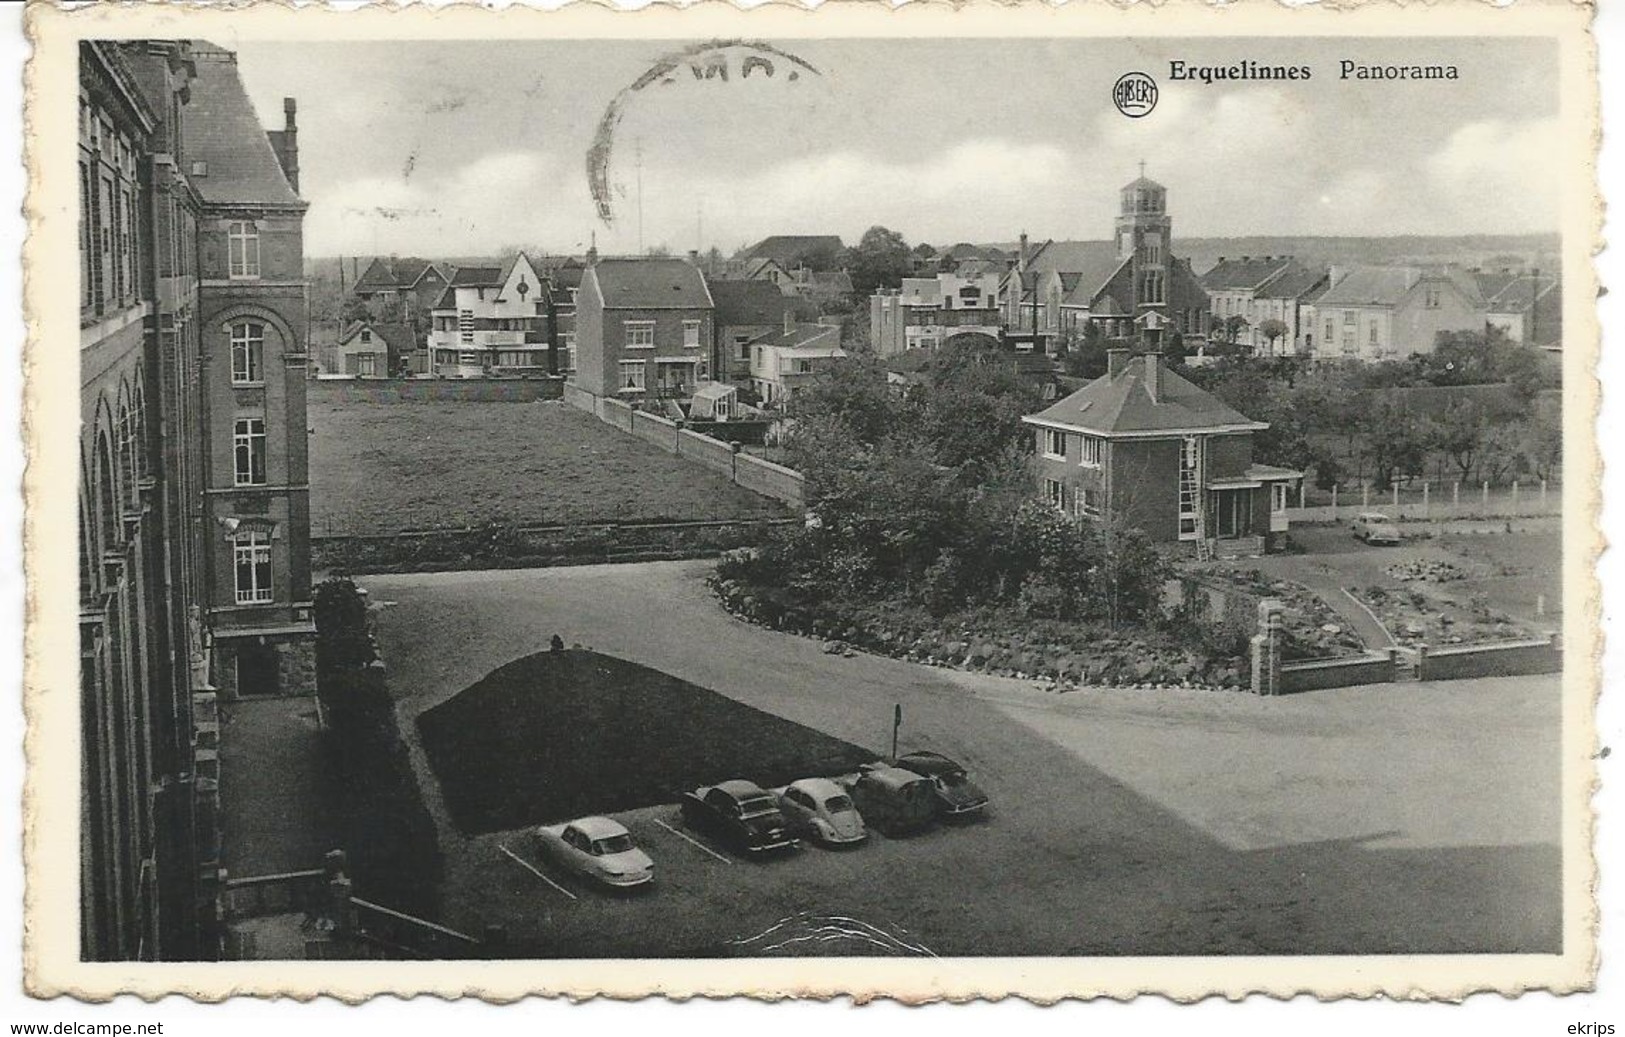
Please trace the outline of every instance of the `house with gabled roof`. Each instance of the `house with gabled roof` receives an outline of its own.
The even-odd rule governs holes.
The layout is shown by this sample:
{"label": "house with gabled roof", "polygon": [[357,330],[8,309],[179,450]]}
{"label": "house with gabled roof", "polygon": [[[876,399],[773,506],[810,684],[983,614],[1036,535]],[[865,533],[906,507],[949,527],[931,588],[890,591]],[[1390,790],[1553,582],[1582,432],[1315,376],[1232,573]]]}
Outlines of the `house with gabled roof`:
{"label": "house with gabled roof", "polygon": [[1227,555],[1258,554],[1281,543],[1288,529],[1287,502],[1303,473],[1253,461],[1253,434],[1268,428],[1169,370],[1158,352],[1134,356],[1128,349],[1109,350],[1107,373],[1023,421],[1034,428],[1036,443],[1035,474],[1042,499],[1067,514],[1090,522],[1110,518],[1143,530],[1155,543],[1187,543]]}
{"label": "house with gabled roof", "polygon": [[[1323,293],[1329,282],[1329,273],[1323,268],[1312,268],[1289,255],[1233,258],[1220,257],[1215,266],[1201,277],[1201,284],[1209,295],[1215,329],[1237,320],[1236,341],[1258,354],[1291,355],[1309,350],[1311,343],[1303,338],[1314,333],[1302,322],[1302,309]],[[1279,320],[1286,330],[1273,340],[1260,329],[1270,320]]]}
{"label": "house with gabled roof", "polygon": [[1400,359],[1415,354],[1432,353],[1440,331],[1484,331],[1487,320],[1487,305],[1476,279],[1459,267],[1361,266],[1345,270],[1333,268],[1328,289],[1315,301],[1312,317],[1314,330],[1320,334],[1311,354],[1318,359],[1374,361]]}
{"label": "house with gabled roof", "polygon": [[1562,345],[1562,294],[1560,277],[1535,270],[1503,270],[1498,272],[1474,271],[1474,277],[1486,302],[1486,320],[1489,326],[1498,328],[1512,341],[1550,348]]}
{"label": "house with gabled roof", "polygon": [[376,317],[393,316],[410,321],[420,316],[428,315],[449,281],[454,270],[450,265],[412,257],[373,257],[356,281],[351,293],[368,304],[368,310]]}
{"label": "house with gabled roof", "polygon": [[662,257],[601,258],[588,265],[576,298],[576,384],[591,394],[637,400],[653,398],[689,398],[697,384],[710,378],[709,357],[714,334],[714,301],[703,275],[691,261]]}
{"label": "house with gabled roof", "polygon": [[770,282],[750,280],[708,279],[707,283],[714,302],[714,343],[711,360],[711,376],[720,381],[744,384],[750,379],[751,342],[780,328],[787,312],[793,312],[794,302]]}
{"label": "house with gabled roof", "polygon": [[398,377],[407,372],[412,361],[420,355],[416,333],[412,325],[403,321],[388,322],[367,319],[354,321],[339,335],[336,348],[337,367],[329,373],[358,378],[381,378]]}
{"label": "house with gabled roof", "polygon": [[456,378],[541,376],[557,372],[556,345],[551,314],[551,285],[539,275],[525,253],[518,253],[503,267],[466,267],[457,269],[433,306],[428,342],[430,370],[439,377]]}

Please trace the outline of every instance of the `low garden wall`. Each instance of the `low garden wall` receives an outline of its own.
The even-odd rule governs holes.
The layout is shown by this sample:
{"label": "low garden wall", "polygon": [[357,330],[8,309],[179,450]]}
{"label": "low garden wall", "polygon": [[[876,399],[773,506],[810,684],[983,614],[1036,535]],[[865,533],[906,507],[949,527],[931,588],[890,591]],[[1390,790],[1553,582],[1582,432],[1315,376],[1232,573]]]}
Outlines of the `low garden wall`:
{"label": "low garden wall", "polygon": [[1283,694],[1342,687],[1391,682],[1395,676],[1395,664],[1391,651],[1373,651],[1354,656],[1309,660],[1282,664],[1280,672],[1279,693]]}
{"label": "low garden wall", "polygon": [[[563,400],[578,409],[593,413],[603,421],[678,456],[688,458],[712,470],[729,476],[737,485],[796,507],[801,507],[805,501],[803,476],[793,469],[743,453],[736,453],[732,444],[683,427],[669,419],[636,409],[618,400],[593,395],[575,385],[567,384],[562,389]],[[707,427],[717,429],[717,423],[705,423]]]}
{"label": "low garden wall", "polygon": [[804,504],[804,481],[801,474],[790,468],[746,454],[740,454],[735,456],[734,471],[734,483],[746,488],[797,506]]}
{"label": "low garden wall", "polygon": [[634,411],[632,415],[631,430],[634,435],[670,453],[679,453],[678,434],[679,430],[676,424],[668,419],[645,412]]}
{"label": "low garden wall", "polygon": [[437,379],[362,379],[339,381],[313,381],[307,384],[307,400],[311,402],[397,404],[453,402],[531,402],[561,398],[565,388],[563,377],[551,376],[538,378],[445,380]]}
{"label": "low garden wall", "polygon": [[616,400],[601,397],[597,402],[597,415],[603,421],[627,432],[633,431],[633,407]]}
{"label": "low garden wall", "polygon": [[535,527],[489,527],[341,537],[312,537],[312,561],[315,568],[355,574],[390,572],[425,572],[504,568],[521,568],[613,562],[672,560],[713,557],[729,550],[763,543],[774,526],[799,523],[796,518],[657,523],[637,523]]}
{"label": "low garden wall", "polygon": [[1538,639],[1436,648],[1418,648],[1418,673],[1421,680],[1445,680],[1493,676],[1510,676],[1561,673],[1563,666],[1563,651],[1556,636],[1549,639]]}

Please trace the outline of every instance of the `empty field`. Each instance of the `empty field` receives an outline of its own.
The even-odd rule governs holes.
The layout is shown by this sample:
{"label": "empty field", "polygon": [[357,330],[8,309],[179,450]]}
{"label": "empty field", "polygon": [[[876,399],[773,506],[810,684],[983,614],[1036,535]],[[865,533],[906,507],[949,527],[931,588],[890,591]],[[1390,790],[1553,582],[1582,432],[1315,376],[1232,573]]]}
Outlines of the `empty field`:
{"label": "empty field", "polygon": [[321,536],[469,527],[492,523],[531,525],[627,521],[681,521],[784,516],[781,504],[736,486],[725,477],[674,456],[556,401],[521,403],[423,402],[398,404],[312,399],[309,406],[312,534]]}

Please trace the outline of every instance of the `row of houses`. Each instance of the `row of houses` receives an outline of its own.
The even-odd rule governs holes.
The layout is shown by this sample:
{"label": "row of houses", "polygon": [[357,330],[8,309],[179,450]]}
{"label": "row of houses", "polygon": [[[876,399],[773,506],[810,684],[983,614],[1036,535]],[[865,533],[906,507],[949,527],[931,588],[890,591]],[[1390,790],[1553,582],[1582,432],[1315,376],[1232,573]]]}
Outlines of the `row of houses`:
{"label": "row of houses", "polygon": [[[883,356],[937,346],[951,335],[972,332],[1014,342],[1017,348],[1050,350],[1081,337],[1090,326],[1105,338],[1160,346],[1176,335],[1191,353],[1213,346],[1239,347],[1257,355],[1291,355],[1327,359],[1384,360],[1432,351],[1439,332],[1499,329],[1515,341],[1553,348],[1561,343],[1561,285],[1558,276],[1506,262],[1489,271],[1449,265],[1318,266],[1289,255],[1224,257],[1199,276],[1188,259],[1177,255],[1165,187],[1142,175],[1122,188],[1111,240],[1030,242],[1024,233],[1013,253],[956,246],[958,257],[919,253],[918,267],[930,276],[904,278],[899,289],[881,291],[870,299],[870,339]],[[954,270],[929,271],[941,263],[952,263]]]}

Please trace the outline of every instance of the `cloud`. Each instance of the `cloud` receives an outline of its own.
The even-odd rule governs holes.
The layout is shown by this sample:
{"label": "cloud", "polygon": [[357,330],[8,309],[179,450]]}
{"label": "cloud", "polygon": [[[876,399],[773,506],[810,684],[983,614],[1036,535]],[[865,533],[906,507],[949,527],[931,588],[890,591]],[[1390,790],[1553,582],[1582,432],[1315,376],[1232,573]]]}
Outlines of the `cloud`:
{"label": "cloud", "polygon": [[1431,193],[1453,217],[1472,230],[1547,231],[1557,226],[1559,172],[1564,152],[1556,118],[1516,122],[1497,120],[1474,122],[1456,129],[1442,148],[1425,161],[1423,166]]}

